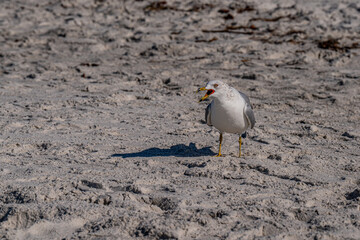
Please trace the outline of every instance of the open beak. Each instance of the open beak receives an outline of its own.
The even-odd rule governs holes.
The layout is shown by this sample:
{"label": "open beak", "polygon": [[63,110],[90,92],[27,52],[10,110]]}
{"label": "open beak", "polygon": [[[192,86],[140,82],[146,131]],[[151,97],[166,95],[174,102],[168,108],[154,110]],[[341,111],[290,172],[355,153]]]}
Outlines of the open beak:
{"label": "open beak", "polygon": [[198,92],[203,91],[207,91],[205,95],[198,101],[201,102],[208,98],[209,96],[215,92],[213,89],[207,89],[204,87],[200,88],[196,91]]}

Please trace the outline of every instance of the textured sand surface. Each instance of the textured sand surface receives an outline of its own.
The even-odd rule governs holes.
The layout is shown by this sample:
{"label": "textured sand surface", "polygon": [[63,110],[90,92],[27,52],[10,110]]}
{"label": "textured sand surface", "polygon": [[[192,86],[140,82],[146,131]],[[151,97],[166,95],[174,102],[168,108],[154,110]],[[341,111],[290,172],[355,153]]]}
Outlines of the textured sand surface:
{"label": "textured sand surface", "polygon": [[[253,239],[360,239],[360,2],[356,0],[280,1],[126,1],[104,0],[84,1],[17,0],[0,2],[0,239],[7,239]],[[193,92],[211,79],[221,79],[250,96],[257,122],[244,141],[242,158],[237,158],[237,135],[224,134],[223,158],[213,158],[218,149],[218,132],[203,123],[206,104],[196,102],[202,96]]]}

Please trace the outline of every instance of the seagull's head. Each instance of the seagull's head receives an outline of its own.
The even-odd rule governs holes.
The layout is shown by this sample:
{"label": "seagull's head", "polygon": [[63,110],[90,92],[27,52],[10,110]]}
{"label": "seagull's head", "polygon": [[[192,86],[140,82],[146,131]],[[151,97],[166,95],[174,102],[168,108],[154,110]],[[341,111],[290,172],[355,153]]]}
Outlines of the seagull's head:
{"label": "seagull's head", "polygon": [[225,83],[219,80],[212,80],[205,85],[207,86],[198,89],[197,92],[202,91],[207,91],[206,94],[198,101],[200,102],[208,98],[215,98],[225,90],[227,86]]}

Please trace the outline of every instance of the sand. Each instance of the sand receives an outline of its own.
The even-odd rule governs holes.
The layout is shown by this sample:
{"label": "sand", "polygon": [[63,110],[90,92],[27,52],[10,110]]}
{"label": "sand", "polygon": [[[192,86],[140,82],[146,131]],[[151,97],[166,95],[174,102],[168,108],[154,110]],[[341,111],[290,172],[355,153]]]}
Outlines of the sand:
{"label": "sand", "polygon": [[[21,0],[0,1],[0,239],[317,239],[360,239],[360,43],[360,4],[358,0],[278,1],[150,1],[80,0],[74,1]],[[222,151],[224,157],[217,158],[219,132],[204,123],[206,103],[196,102],[203,95],[193,92],[213,79],[221,79],[250,96],[257,122],[243,142],[242,157],[237,159],[238,146],[237,135],[225,134]]]}

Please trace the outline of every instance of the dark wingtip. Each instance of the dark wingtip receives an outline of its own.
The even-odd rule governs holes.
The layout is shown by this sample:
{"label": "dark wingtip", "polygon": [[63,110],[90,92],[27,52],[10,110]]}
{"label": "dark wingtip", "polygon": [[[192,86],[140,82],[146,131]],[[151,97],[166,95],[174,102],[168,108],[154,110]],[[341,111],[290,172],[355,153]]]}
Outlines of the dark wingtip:
{"label": "dark wingtip", "polygon": [[247,137],[247,133],[245,132],[242,134],[241,135],[242,138],[246,138]]}

